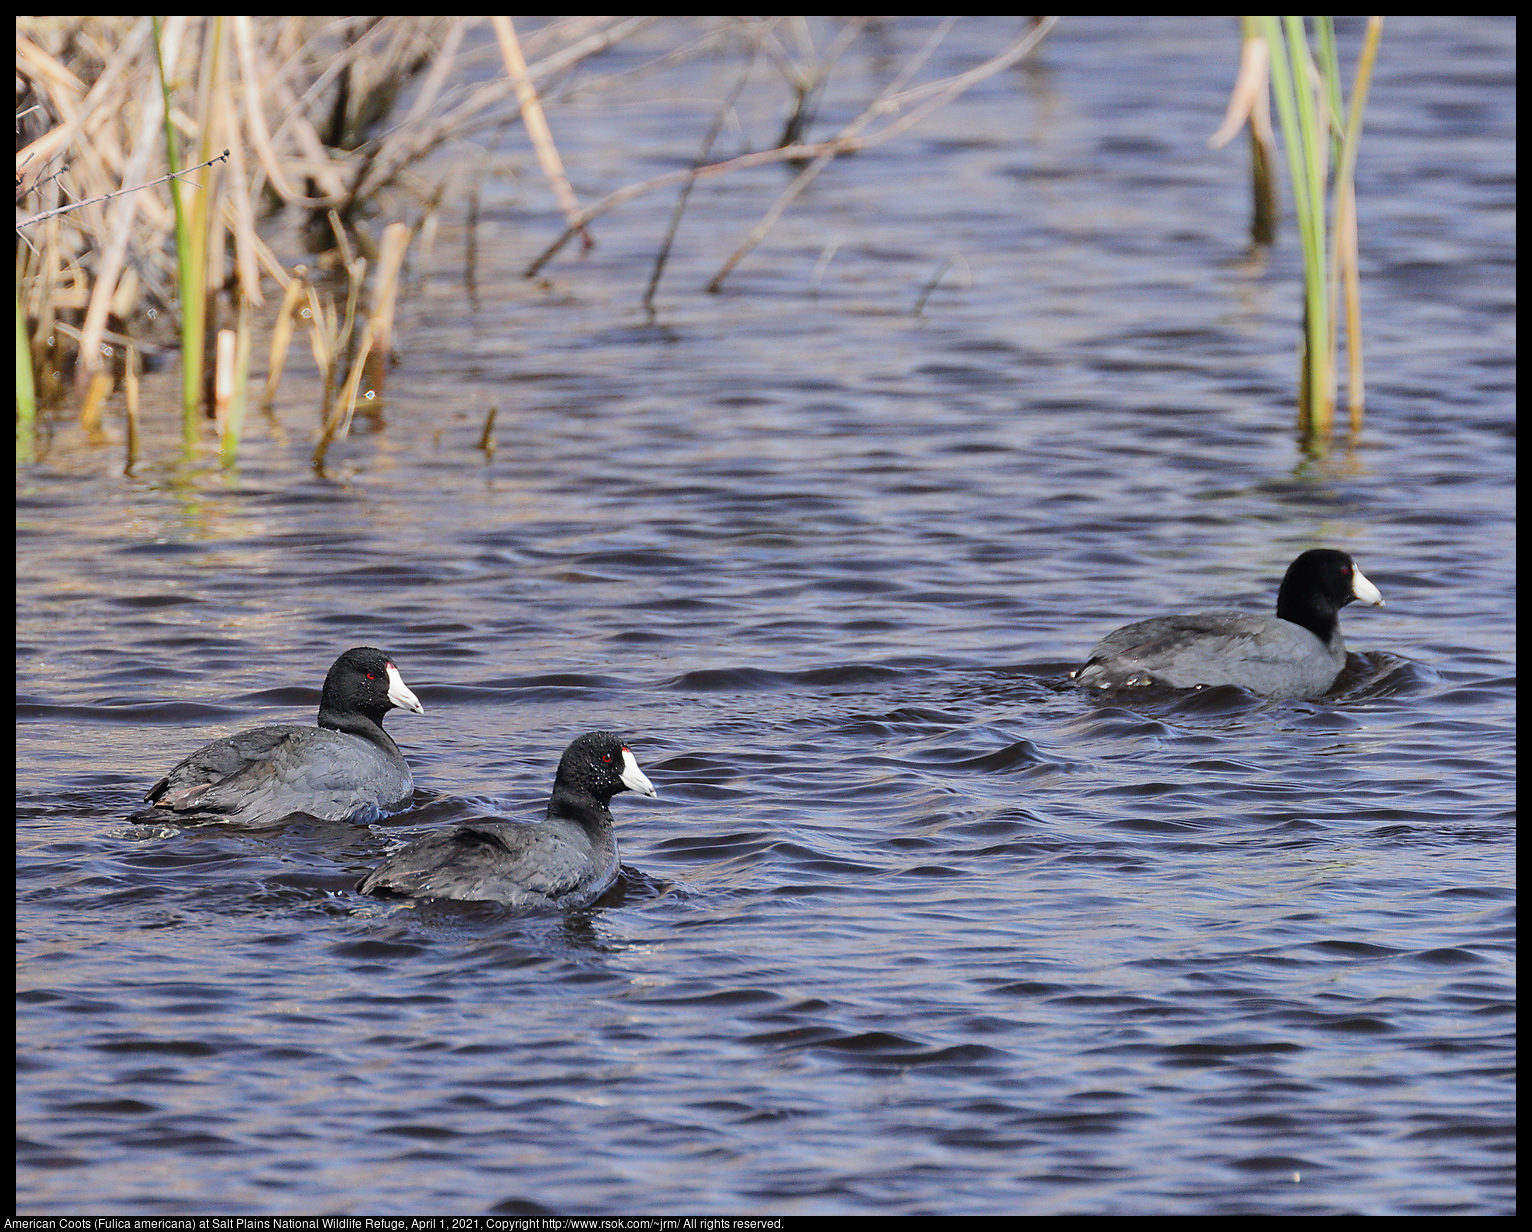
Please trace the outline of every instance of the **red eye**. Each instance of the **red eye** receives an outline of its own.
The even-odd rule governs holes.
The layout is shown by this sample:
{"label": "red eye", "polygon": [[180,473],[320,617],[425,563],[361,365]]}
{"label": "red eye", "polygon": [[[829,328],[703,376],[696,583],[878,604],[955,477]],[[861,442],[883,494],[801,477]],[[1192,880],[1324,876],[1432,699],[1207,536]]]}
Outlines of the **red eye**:
{"label": "red eye", "polygon": [[608,762],[612,760],[610,754],[603,754],[602,757],[603,761]]}

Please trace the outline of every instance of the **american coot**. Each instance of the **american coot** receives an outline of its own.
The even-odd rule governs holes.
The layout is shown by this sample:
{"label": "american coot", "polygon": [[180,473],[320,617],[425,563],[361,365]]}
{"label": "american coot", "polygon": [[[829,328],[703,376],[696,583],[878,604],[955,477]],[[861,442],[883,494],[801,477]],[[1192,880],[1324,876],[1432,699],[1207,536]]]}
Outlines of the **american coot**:
{"label": "american coot", "polygon": [[131,815],[138,822],[221,823],[246,826],[270,825],[295,812],[326,820],[367,821],[410,800],[413,792],[411,769],[381,724],[388,710],[396,707],[422,714],[424,709],[388,656],[373,647],[356,647],[342,654],[327,673],[321,696],[317,726],[277,725],[256,728],[207,744],[180,763],[143,797],[154,806]]}
{"label": "american coot", "polygon": [[1106,690],[1127,686],[1156,685],[1178,688],[1234,684],[1264,697],[1285,699],[1317,697],[1330,689],[1346,661],[1346,651],[1338,621],[1339,610],[1354,600],[1381,607],[1384,599],[1345,552],[1327,549],[1304,551],[1289,567],[1280,586],[1275,617],[1216,611],[1153,618],[1127,625],[1107,635],[1094,647],[1086,664],[1074,674],[1079,683]]}
{"label": "american coot", "polygon": [[658,794],[618,735],[610,732],[590,732],[572,742],[562,756],[543,823],[482,820],[427,836],[401,849],[357,885],[361,893],[497,902],[524,909],[543,907],[575,908],[594,901],[617,879],[619,856],[609,804],[610,798],[628,788],[652,798]]}

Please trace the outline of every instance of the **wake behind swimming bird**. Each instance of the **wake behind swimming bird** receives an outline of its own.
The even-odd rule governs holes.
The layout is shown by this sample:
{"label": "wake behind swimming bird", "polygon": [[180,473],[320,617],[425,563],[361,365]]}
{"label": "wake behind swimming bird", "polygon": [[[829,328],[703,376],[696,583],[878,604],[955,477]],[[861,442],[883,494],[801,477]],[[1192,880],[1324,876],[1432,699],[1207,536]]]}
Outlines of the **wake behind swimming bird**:
{"label": "wake behind swimming bird", "polygon": [[423,714],[423,708],[387,654],[373,647],[355,647],[339,656],[324,679],[317,726],[274,725],[255,728],[210,743],[193,753],[152,786],[143,799],[153,805],[129,816],[134,822],[216,823],[246,827],[271,825],[297,812],[324,820],[369,821],[410,801],[414,788],[410,767],[381,724],[392,707]]}
{"label": "wake behind swimming bird", "polygon": [[1153,618],[1124,626],[1107,635],[1093,649],[1086,664],[1073,675],[1080,684],[1102,690],[1155,685],[1182,688],[1233,684],[1270,699],[1316,698],[1330,689],[1346,662],[1346,649],[1337,618],[1340,609],[1354,600],[1382,607],[1384,598],[1345,551],[1316,548],[1299,555],[1288,568],[1280,586],[1275,617],[1228,611],[1213,611]]}
{"label": "wake behind swimming bird", "polygon": [[610,732],[590,732],[572,742],[561,757],[544,822],[534,823],[486,819],[427,836],[401,849],[357,885],[362,894],[498,902],[517,909],[574,908],[591,903],[615,882],[621,865],[609,804],[614,795],[630,789],[652,798],[658,794],[618,735]]}

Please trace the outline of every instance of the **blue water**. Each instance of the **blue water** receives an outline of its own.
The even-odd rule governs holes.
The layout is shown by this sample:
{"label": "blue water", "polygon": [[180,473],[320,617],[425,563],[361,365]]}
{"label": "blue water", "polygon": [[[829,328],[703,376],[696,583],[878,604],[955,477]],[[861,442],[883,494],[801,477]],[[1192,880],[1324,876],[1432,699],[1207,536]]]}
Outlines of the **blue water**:
{"label": "blue water", "polygon": [[[1296,285],[1291,227],[1265,267],[1246,261],[1244,152],[1208,152],[1238,52],[1228,20],[1065,18],[1036,62],[986,83],[906,137],[832,166],[715,297],[699,290],[787,180],[781,168],[698,185],[651,323],[637,306],[673,198],[646,200],[601,219],[591,256],[556,260],[542,284],[518,278],[558,223],[518,129],[497,153],[523,174],[487,180],[476,306],[462,295],[460,215],[403,307],[389,400],[313,473],[311,376],[290,373],[278,431],[253,418],[237,470],[175,460],[174,372],[160,376],[142,464],[124,478],[119,451],[61,422],[18,484],[18,1209],[19,1213],[1508,1214],[1514,1210],[1514,871],[1513,44],[1510,18],[1389,18],[1359,168],[1369,402],[1361,439],[1307,461],[1292,438]],[[368,827],[302,820],[254,833],[125,823],[149,784],[200,742],[264,721],[311,721],[327,665],[351,644],[385,646],[427,711],[388,720],[417,777],[416,807]],[[536,818],[569,739],[605,727],[622,730],[661,796],[614,800],[625,875],[591,910],[517,918],[489,905],[388,903],[356,895],[355,880],[411,836],[478,815]],[[1214,605],[1269,611],[1285,564],[1312,545],[1350,550],[1388,603],[1342,613],[1352,659],[1330,697],[1272,704],[1231,689],[1100,702],[1067,679],[1097,637],[1132,618]],[[691,27],[662,23],[595,64],[550,119],[582,200],[689,160],[739,64],[706,57],[595,88],[679,42]],[[830,82],[820,127],[848,119],[892,71],[862,48]],[[965,19],[930,72],[967,68],[1014,31],[1004,19]],[[740,101],[741,144],[766,144],[780,125],[783,87],[765,78]],[[898,18],[879,37],[904,56],[932,27]],[[491,404],[497,449],[476,449]]]}

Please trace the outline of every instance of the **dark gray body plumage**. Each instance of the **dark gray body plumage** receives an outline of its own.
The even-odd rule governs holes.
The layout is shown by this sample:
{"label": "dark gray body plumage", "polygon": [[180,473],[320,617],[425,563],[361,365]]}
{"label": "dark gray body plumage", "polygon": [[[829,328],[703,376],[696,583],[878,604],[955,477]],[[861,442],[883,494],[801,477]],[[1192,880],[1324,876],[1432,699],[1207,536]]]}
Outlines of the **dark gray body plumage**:
{"label": "dark gray body plumage", "polygon": [[134,816],[146,820],[198,820],[260,826],[298,811],[323,820],[369,821],[407,802],[413,795],[413,775],[394,742],[380,729],[381,742],[343,731],[298,725],[278,725],[253,729],[210,743],[187,758],[151,788],[145,799],[156,806]]}
{"label": "dark gray body plumage", "polygon": [[1306,628],[1278,618],[1228,611],[1214,611],[1148,619],[1125,626],[1104,637],[1092,650],[1077,679],[1104,689],[1151,684],[1179,688],[1233,684],[1269,698],[1301,698],[1321,695],[1331,687],[1346,661],[1346,647],[1338,626],[1328,643]]}
{"label": "dark gray body plumage", "polygon": [[591,827],[563,818],[549,818],[539,823],[492,820],[478,821],[424,837],[398,852],[359,884],[362,893],[386,892],[403,896],[498,902],[519,910],[543,907],[577,908],[595,900],[613,884],[621,866],[609,811],[604,824]]}
{"label": "dark gray body plumage", "polygon": [[402,848],[358,883],[360,893],[495,902],[522,910],[545,907],[576,908],[593,902],[615,882],[621,867],[609,802],[614,795],[629,788],[653,796],[654,789],[616,733],[592,732],[579,737],[563,753],[544,821],[535,823],[486,818],[426,836]]}
{"label": "dark gray body plumage", "polygon": [[218,823],[251,827],[272,824],[291,814],[302,813],[325,820],[369,821],[410,801],[414,787],[410,767],[381,725],[385,712],[396,706],[420,713],[422,708],[388,657],[374,648],[358,647],[343,653],[326,676],[317,726],[273,725],[252,729],[211,742],[187,757],[150,788],[144,799],[153,806],[131,815],[138,822],[174,821],[183,824]]}
{"label": "dark gray body plumage", "polygon": [[1279,589],[1276,616],[1265,616],[1229,611],[1212,611],[1151,618],[1119,628],[1099,641],[1074,677],[1083,685],[1103,690],[1152,685],[1174,688],[1233,685],[1272,699],[1313,698],[1328,692],[1346,663],[1347,652],[1337,616],[1341,608],[1355,600],[1382,606],[1383,598],[1345,552],[1316,548],[1300,555],[1288,568]]}

